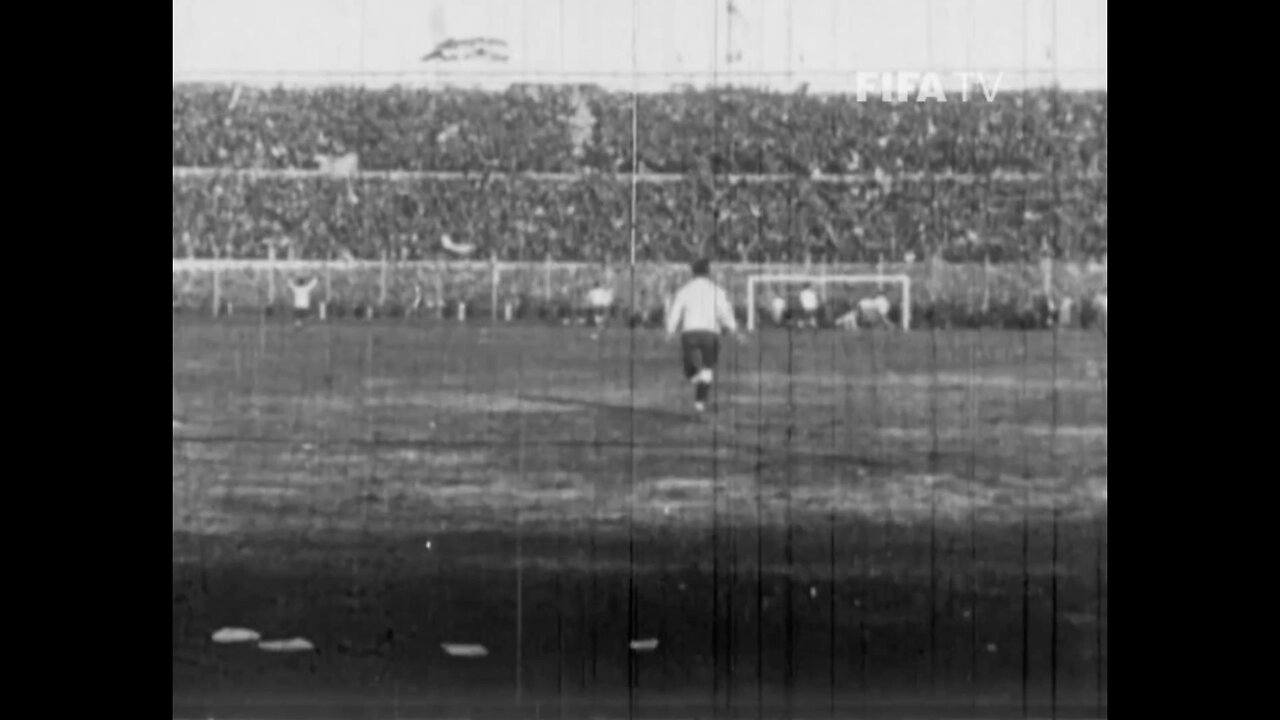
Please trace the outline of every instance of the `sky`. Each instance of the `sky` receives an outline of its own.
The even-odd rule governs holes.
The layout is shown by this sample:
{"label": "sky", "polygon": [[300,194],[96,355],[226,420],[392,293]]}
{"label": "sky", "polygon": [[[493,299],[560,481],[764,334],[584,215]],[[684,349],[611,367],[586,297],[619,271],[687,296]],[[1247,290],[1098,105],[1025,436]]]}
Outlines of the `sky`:
{"label": "sky", "polygon": [[[370,85],[436,83],[504,85],[514,82],[588,81],[620,89],[663,89],[673,85],[727,82],[787,89],[806,82],[814,91],[855,92],[855,73],[933,72],[950,88],[960,72],[981,72],[1009,88],[1058,82],[1066,88],[1106,88],[1108,0],[732,0],[739,12],[730,20],[726,0],[173,0],[173,81],[210,80],[296,84],[361,83]],[[511,58],[506,64],[430,65],[420,61],[441,39],[490,36],[507,42]],[[736,63],[727,62],[731,49],[742,54]]]}

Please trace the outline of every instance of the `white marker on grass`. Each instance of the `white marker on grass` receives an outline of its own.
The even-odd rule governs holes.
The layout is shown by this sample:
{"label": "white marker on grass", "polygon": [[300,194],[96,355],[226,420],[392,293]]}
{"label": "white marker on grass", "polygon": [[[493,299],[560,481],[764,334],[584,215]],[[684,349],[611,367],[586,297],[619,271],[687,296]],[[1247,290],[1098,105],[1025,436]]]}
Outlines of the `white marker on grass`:
{"label": "white marker on grass", "polygon": [[453,657],[472,658],[486,657],[488,654],[487,648],[480,644],[448,643],[442,643],[441,646],[447,654]]}
{"label": "white marker on grass", "polygon": [[261,637],[259,633],[251,629],[231,627],[224,627],[213,633],[212,638],[213,642],[221,644],[227,644],[257,642]]}
{"label": "white marker on grass", "polygon": [[309,641],[304,638],[298,637],[293,638],[263,641],[258,643],[258,648],[263,651],[270,652],[308,652],[314,650],[314,645]]}

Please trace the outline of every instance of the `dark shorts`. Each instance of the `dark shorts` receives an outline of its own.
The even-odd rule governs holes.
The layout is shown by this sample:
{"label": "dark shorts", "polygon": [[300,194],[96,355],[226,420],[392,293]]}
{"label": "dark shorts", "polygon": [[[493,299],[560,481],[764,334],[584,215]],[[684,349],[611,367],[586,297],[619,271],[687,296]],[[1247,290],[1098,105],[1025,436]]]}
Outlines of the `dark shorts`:
{"label": "dark shorts", "polygon": [[294,319],[299,321],[307,318],[310,313],[309,309],[297,308],[295,307],[293,310],[293,315]]}
{"label": "dark shorts", "polygon": [[703,331],[695,331],[682,333],[681,342],[684,371],[687,378],[691,378],[703,369],[714,369],[718,360],[719,344],[719,336],[715,333]]}

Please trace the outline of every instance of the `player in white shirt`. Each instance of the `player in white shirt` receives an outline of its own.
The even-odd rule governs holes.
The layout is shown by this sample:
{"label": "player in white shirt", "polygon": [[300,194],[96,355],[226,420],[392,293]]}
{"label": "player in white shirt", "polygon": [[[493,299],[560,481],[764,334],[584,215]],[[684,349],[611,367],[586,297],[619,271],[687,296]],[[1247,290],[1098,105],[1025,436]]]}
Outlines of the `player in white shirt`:
{"label": "player in white shirt", "polygon": [[1106,291],[1102,291],[1094,296],[1092,300],[1093,307],[1096,314],[1096,323],[1105,337],[1107,333],[1108,321],[1108,301]]}
{"label": "player in white shirt", "polygon": [[685,376],[695,387],[695,407],[698,412],[705,411],[718,359],[721,332],[727,331],[736,334],[738,330],[732,307],[726,293],[710,279],[710,263],[706,260],[698,260],[692,264],[693,278],[680,289],[673,300],[666,318],[667,337],[674,337],[677,332],[681,333],[682,358]]}
{"label": "player in white shirt", "polygon": [[1071,327],[1073,323],[1075,312],[1075,302],[1070,296],[1066,296],[1061,301],[1057,309],[1055,322],[1058,327]]}
{"label": "player in white shirt", "polygon": [[800,322],[801,326],[817,327],[817,314],[819,306],[819,299],[815,290],[811,287],[807,287],[799,293],[799,301],[803,315]]}
{"label": "player in white shirt", "polygon": [[296,327],[301,327],[303,320],[310,315],[312,293],[317,285],[316,278],[303,276],[294,278],[289,285],[293,295],[293,313]]}
{"label": "player in white shirt", "polygon": [[603,327],[614,305],[616,293],[613,288],[604,286],[591,289],[587,295],[587,304],[591,314],[593,322],[596,327]]}
{"label": "player in white shirt", "polygon": [[783,297],[775,295],[771,300],[769,309],[771,317],[775,325],[782,325],[786,317],[787,303]]}
{"label": "player in white shirt", "polygon": [[885,293],[881,292],[873,296],[861,298],[854,308],[837,320],[837,324],[840,328],[855,330],[863,323],[874,326],[878,325],[888,328],[893,328],[888,319],[890,308],[890,303]]}

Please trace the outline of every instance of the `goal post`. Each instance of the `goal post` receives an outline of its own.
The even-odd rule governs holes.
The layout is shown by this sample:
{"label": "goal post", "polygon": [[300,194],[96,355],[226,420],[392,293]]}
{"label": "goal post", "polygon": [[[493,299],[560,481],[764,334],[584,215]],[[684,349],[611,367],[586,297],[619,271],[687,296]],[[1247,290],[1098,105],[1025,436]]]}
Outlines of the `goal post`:
{"label": "goal post", "polygon": [[883,275],[827,275],[789,274],[769,275],[751,275],[747,279],[747,331],[755,331],[757,327],[757,287],[762,284],[793,285],[824,287],[835,284],[850,285],[897,285],[901,291],[901,322],[903,330],[909,330],[911,325],[911,278],[906,274]]}

